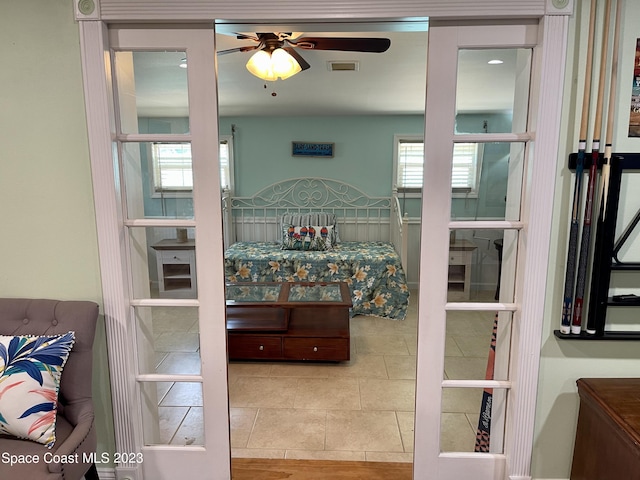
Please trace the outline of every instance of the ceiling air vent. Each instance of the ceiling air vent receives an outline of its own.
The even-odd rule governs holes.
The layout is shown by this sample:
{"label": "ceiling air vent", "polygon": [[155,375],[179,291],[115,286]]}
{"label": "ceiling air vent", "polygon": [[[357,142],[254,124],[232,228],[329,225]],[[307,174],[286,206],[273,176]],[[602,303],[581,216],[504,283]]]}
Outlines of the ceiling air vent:
{"label": "ceiling air vent", "polygon": [[359,61],[328,61],[327,63],[329,71],[359,71]]}

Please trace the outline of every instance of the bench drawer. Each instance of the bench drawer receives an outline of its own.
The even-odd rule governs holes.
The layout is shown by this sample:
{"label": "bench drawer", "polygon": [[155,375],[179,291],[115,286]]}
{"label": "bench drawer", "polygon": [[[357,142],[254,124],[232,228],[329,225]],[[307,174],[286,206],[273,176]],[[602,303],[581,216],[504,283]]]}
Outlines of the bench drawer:
{"label": "bench drawer", "polygon": [[331,361],[345,361],[350,359],[350,343],[348,338],[285,338],[283,340],[283,355],[285,359],[292,360],[308,360]]}
{"label": "bench drawer", "polygon": [[242,334],[230,334],[228,337],[228,353],[230,359],[278,359],[282,357],[282,342],[280,337],[263,336]]}

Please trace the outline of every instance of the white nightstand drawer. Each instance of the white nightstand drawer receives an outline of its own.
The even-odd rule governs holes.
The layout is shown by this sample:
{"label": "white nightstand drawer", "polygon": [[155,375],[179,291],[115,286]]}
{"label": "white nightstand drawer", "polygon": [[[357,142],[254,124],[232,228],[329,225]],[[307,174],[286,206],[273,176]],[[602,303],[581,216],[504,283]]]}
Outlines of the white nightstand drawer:
{"label": "white nightstand drawer", "polygon": [[161,252],[162,259],[162,263],[168,264],[169,263],[191,263],[194,258],[194,254],[193,250],[166,250]]}
{"label": "white nightstand drawer", "polygon": [[468,253],[463,251],[450,251],[449,254],[449,264],[454,265],[462,265],[467,263]]}

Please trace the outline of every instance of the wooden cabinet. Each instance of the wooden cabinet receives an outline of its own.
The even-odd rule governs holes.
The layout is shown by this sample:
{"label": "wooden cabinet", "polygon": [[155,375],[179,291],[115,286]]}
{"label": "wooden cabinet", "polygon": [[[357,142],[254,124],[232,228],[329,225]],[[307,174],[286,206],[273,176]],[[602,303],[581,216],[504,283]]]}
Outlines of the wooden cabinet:
{"label": "wooden cabinet", "polygon": [[159,296],[166,298],[196,298],[197,294],[195,250],[195,243],[192,239],[185,242],[179,242],[175,239],[165,239],[151,246],[156,251],[156,257],[159,287]]}
{"label": "wooden cabinet", "polygon": [[230,360],[279,360],[312,361],[346,361],[350,359],[350,349],[349,310],[351,303],[348,286],[344,283],[339,284],[341,300],[329,302],[287,302],[288,292],[291,283],[282,283],[283,290],[277,300],[248,305],[227,301],[227,311],[228,353]]}
{"label": "wooden cabinet", "polygon": [[577,383],[580,400],[580,406],[571,474],[570,480],[640,480],[640,378],[599,378],[597,379],[579,379]]}
{"label": "wooden cabinet", "polygon": [[475,244],[466,240],[461,240],[450,243],[449,252],[448,292],[448,301],[464,301],[469,300],[470,296],[471,267],[472,261],[473,251],[477,248]]}

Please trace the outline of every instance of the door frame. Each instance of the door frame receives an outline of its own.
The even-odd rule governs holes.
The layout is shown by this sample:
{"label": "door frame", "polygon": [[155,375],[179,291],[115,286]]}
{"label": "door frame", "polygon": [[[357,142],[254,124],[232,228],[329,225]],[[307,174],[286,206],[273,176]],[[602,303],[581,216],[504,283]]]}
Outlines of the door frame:
{"label": "door frame", "polygon": [[[427,17],[469,20],[491,17],[495,19],[540,19],[539,60],[533,84],[536,88],[532,99],[536,114],[534,120],[535,150],[526,199],[529,207],[535,203],[536,209],[524,208],[524,220],[529,226],[526,249],[523,253],[526,267],[521,280],[521,329],[516,347],[520,353],[516,363],[514,393],[518,404],[509,414],[513,428],[505,444],[508,460],[505,475],[513,479],[530,479],[530,464],[533,441],[535,408],[552,214],[552,206],[559,137],[569,14],[573,13],[573,0],[479,0],[470,7],[467,0],[406,0],[400,3],[387,0],[334,0],[330,11],[323,2],[302,5],[297,2],[264,3],[259,0],[184,0],[129,0],[74,0],[74,9],[79,26],[90,158],[92,169],[104,307],[112,391],[116,449],[120,452],[134,452],[140,449],[132,428],[132,411],[136,381],[128,367],[133,359],[127,348],[127,324],[129,302],[126,269],[121,207],[113,187],[117,184],[112,165],[113,107],[108,59],[108,23],[139,22],[177,23],[223,19],[231,21],[308,20],[332,22],[384,21]],[[226,411],[219,413],[218,426],[225,426],[212,441],[220,447],[214,453],[218,473],[210,478],[230,478],[230,452],[223,447],[229,444],[228,415]],[[116,466],[116,478],[141,479],[139,465]],[[226,360],[211,367],[211,382],[226,386]],[[416,389],[418,399],[426,396],[429,380],[419,367]],[[417,461],[414,468],[415,478],[426,478],[428,465]],[[416,451],[423,449],[422,422],[416,426]],[[219,291],[213,298],[213,308],[222,311],[225,299]],[[423,246],[432,233],[422,222]],[[419,350],[426,348],[426,337],[419,331]],[[434,242],[445,242],[435,234]]]}

